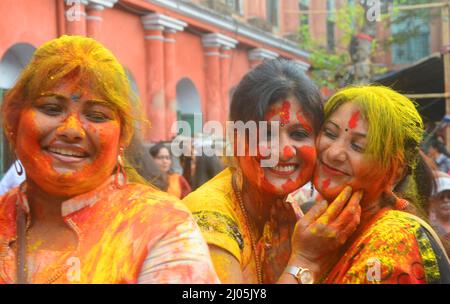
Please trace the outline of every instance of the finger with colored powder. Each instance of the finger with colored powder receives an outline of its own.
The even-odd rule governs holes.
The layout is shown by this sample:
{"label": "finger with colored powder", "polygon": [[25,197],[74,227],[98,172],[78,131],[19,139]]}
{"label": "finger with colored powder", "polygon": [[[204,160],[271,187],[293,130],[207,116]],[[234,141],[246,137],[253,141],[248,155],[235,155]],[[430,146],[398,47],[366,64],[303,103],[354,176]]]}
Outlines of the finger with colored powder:
{"label": "finger with colored powder", "polygon": [[350,197],[352,190],[351,186],[346,186],[343,190],[337,197],[329,206],[327,210],[317,221],[324,224],[328,224],[330,221],[334,220],[344,207]]}

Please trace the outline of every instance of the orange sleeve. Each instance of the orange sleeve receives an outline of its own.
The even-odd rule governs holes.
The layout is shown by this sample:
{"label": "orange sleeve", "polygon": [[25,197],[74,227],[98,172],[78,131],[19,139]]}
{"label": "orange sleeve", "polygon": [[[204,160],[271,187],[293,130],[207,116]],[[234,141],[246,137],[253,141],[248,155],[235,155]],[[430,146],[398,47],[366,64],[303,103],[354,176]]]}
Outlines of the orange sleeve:
{"label": "orange sleeve", "polygon": [[182,199],[193,190],[185,178],[181,175],[179,175],[179,180],[181,188],[181,199]]}

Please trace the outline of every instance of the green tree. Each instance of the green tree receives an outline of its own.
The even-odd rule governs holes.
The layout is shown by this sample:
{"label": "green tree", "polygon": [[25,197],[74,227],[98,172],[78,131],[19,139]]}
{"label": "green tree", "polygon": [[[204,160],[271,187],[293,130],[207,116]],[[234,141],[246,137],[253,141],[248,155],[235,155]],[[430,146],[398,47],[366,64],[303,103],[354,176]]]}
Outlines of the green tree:
{"label": "green tree", "polygon": [[[373,59],[376,52],[385,51],[394,43],[404,43],[410,37],[418,34],[421,30],[421,23],[412,21],[422,20],[427,23],[433,16],[433,10],[421,9],[401,11],[397,8],[401,5],[406,5],[435,2],[439,0],[428,1],[424,0],[379,0],[380,7],[376,7],[378,1],[364,0],[356,0],[354,5],[345,4],[333,13],[334,22],[343,34],[340,43],[349,47],[332,50],[311,37],[308,24],[301,26],[299,32],[301,47],[311,52],[312,77],[319,86],[334,89],[350,84],[367,83],[376,75],[384,73],[387,69],[375,63]],[[393,33],[383,41],[376,40],[377,22],[382,22],[383,26],[391,28],[396,24],[409,24],[404,30]]]}

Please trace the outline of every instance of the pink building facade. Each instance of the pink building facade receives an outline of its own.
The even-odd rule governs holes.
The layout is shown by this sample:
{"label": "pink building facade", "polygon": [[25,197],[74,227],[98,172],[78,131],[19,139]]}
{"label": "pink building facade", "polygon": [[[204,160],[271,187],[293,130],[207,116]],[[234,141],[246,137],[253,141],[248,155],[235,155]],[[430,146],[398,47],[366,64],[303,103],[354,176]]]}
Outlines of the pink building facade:
{"label": "pink building facade", "polygon": [[[231,91],[248,70],[265,59],[281,57],[295,60],[306,72],[309,68],[308,53],[300,49],[296,43],[283,38],[284,33],[296,32],[297,24],[279,11],[281,5],[277,4],[276,26],[269,24],[271,33],[248,23],[249,19],[266,21],[269,1],[258,0],[250,1],[237,1],[237,10],[228,15],[207,7],[205,1],[139,0],[1,0],[0,9],[3,16],[0,20],[0,87],[3,93],[13,85],[23,66],[27,63],[36,47],[49,40],[64,34],[89,36],[101,42],[114,53],[125,68],[132,83],[141,100],[141,107],[150,124],[142,124],[142,132],[146,142],[171,139],[175,134],[171,127],[178,118],[203,121],[214,120],[224,122],[227,117]],[[282,3],[295,9],[297,1],[288,1]]]}

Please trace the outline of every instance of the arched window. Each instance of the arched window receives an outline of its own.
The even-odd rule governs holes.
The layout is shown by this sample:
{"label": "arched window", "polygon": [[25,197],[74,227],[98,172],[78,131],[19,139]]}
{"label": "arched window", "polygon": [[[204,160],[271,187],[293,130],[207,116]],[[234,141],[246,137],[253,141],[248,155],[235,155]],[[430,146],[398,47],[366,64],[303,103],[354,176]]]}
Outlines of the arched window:
{"label": "arched window", "polygon": [[200,98],[197,90],[193,82],[188,78],[183,78],[178,81],[176,88],[176,97],[177,101],[176,105],[177,115],[177,121],[184,121],[188,122],[191,128],[191,135],[194,136],[194,134],[202,132],[202,114]]}
{"label": "arched window", "polygon": [[[27,43],[17,43],[8,49],[4,54],[0,61],[0,105],[3,100],[4,95],[8,89],[12,88],[16,82],[22,71],[29,62],[35,50],[35,47]],[[12,157],[8,142],[4,136],[3,131],[0,131],[0,177],[3,177],[4,174],[12,164],[13,157]]]}

